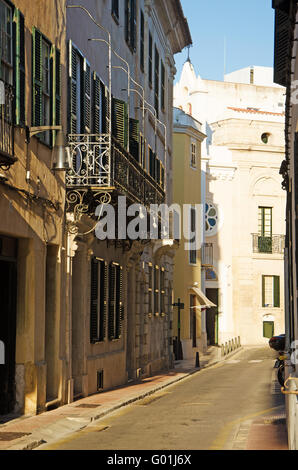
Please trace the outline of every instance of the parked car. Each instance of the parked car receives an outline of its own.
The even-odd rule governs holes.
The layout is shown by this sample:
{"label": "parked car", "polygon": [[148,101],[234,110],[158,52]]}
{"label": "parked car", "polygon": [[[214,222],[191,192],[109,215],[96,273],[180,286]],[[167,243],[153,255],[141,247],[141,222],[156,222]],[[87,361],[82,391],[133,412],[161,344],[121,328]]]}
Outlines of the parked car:
{"label": "parked car", "polygon": [[269,346],[276,351],[283,351],[285,348],[285,334],[279,334],[281,335],[274,336],[270,338],[269,342]]}

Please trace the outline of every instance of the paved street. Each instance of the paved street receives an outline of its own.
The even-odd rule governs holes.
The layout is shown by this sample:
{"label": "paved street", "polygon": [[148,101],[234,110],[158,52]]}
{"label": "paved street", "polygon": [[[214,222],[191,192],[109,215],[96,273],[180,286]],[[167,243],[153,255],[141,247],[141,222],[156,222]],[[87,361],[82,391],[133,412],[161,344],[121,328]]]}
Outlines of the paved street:
{"label": "paved street", "polygon": [[[97,421],[83,430],[53,444],[39,447],[39,449],[104,449],[127,450],[190,449],[207,450],[250,449],[275,448],[286,449],[286,441],[284,419],[284,399],[276,382],[273,367],[275,355],[268,347],[260,348],[245,349],[226,361],[195,374],[188,379],[171,386],[155,394],[122,409],[107,417]],[[262,446],[262,436],[274,429],[274,435],[270,435],[271,443],[266,447]]]}

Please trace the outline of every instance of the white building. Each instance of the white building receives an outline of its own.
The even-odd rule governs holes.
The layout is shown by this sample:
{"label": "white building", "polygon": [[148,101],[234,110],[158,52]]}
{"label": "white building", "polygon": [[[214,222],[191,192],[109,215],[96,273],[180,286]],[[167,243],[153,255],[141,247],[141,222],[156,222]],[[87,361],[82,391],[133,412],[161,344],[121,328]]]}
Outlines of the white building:
{"label": "white building", "polygon": [[206,185],[205,200],[205,242],[213,244],[213,268],[206,271],[205,287],[208,298],[217,298],[218,314],[213,317],[207,315],[207,336],[210,344],[220,344],[239,335],[243,344],[266,343],[272,334],[284,332],[283,264],[285,201],[285,194],[282,190],[279,170],[284,152],[283,138],[284,126],[284,88],[274,85],[272,69],[264,67],[250,67],[226,75],[224,81],[205,80],[195,74],[193,65],[188,60],[184,65],[181,77],[174,90],[174,106],[181,108],[203,123],[202,130],[208,137],[202,144],[202,176]]}

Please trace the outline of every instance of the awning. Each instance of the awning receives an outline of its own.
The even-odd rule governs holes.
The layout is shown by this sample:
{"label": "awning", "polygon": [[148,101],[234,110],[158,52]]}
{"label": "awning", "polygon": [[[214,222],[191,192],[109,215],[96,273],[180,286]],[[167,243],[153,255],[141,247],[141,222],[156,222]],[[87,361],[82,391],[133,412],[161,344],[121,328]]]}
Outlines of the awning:
{"label": "awning", "polygon": [[202,309],[207,308],[216,307],[216,305],[208,299],[198,287],[190,287],[190,290],[194,292],[200,304],[192,307],[190,308],[198,309]]}

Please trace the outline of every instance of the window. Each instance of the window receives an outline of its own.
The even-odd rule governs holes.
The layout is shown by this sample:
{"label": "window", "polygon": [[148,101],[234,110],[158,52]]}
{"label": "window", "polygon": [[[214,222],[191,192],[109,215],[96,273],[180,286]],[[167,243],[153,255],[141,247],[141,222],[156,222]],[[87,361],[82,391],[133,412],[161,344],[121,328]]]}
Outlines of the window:
{"label": "window", "polygon": [[161,315],[165,315],[165,269],[162,267],[160,270],[160,313]]}
{"label": "window", "polygon": [[153,41],[151,33],[149,31],[149,40],[148,45],[149,49],[148,54],[148,82],[151,89],[152,87],[152,80],[153,54]]}
{"label": "window", "polygon": [[192,168],[196,168],[197,161],[196,154],[196,143],[192,142],[191,145],[191,166]]}
{"label": "window", "polygon": [[153,268],[151,263],[149,263],[148,268],[148,313],[152,315],[153,311],[153,301],[152,303],[153,287],[152,279],[153,273]]}
{"label": "window", "polygon": [[155,86],[154,95],[154,105],[156,112],[158,118],[159,106],[159,54],[157,49],[155,46],[155,78],[154,83],[155,81],[154,88]]}
{"label": "window", "polygon": [[13,15],[12,8],[5,3],[1,0],[0,3],[0,51],[1,65],[0,69],[1,73],[0,78],[5,82],[9,84],[13,84],[13,32],[12,28],[13,20]]}
{"label": "window", "polygon": [[79,52],[70,40],[69,45],[69,58],[70,64],[69,71],[69,86],[70,90],[69,109],[69,117],[68,121],[70,134],[81,134],[90,133],[92,128],[91,117],[91,72],[89,63]]}
{"label": "window", "polygon": [[263,275],[262,278],[262,306],[265,307],[280,307],[280,277],[278,276],[271,276]]}
{"label": "window", "polygon": [[150,146],[149,148],[149,173],[151,177],[155,179],[156,173],[156,155],[151,148]]}
{"label": "window", "polygon": [[129,143],[130,141],[129,149],[130,153],[135,159],[135,160],[139,162],[140,160],[139,152],[140,148],[140,140],[139,125],[139,121],[131,118],[129,120]]}
{"label": "window", "polygon": [[[24,25],[24,17],[18,9],[14,9],[4,1],[0,0],[0,79],[7,84],[14,86],[15,118],[16,125],[25,124],[25,48]],[[12,121],[13,116],[9,116],[10,111],[7,107],[5,117],[8,121]]]}
{"label": "window", "polygon": [[274,336],[274,321],[263,321],[263,337],[268,338],[272,338],[270,337]]}
{"label": "window", "polygon": [[264,253],[272,253],[272,207],[259,207],[258,210],[258,248],[259,252]]}
{"label": "window", "polygon": [[158,266],[156,265],[154,268],[154,313],[155,315],[159,315],[160,302],[160,270]]}
{"label": "window", "polygon": [[[43,35],[35,28],[33,28],[33,95],[32,118],[32,125],[37,126],[56,125],[60,123],[60,99],[61,95],[60,60],[60,52],[55,46],[51,45]],[[38,138],[49,146],[53,144],[50,131],[45,133],[39,134]]]}
{"label": "window", "polygon": [[261,139],[264,144],[267,144],[269,140],[270,134],[268,133],[264,133],[261,135]]}
{"label": "window", "polygon": [[127,103],[118,99],[114,98],[112,100],[112,133],[113,135],[121,145],[123,148],[127,149],[128,139],[128,112]]}
{"label": "window", "polygon": [[142,72],[144,72],[144,37],[145,31],[144,14],[142,10],[140,12],[140,67]]}
{"label": "window", "polygon": [[112,0],[111,12],[113,17],[116,21],[118,24],[119,16],[119,0]]}
{"label": "window", "polygon": [[213,203],[209,202],[205,204],[205,231],[207,236],[211,236],[215,234],[217,230],[218,222],[218,212],[216,207]]}
{"label": "window", "polygon": [[135,52],[136,48],[136,0],[125,0],[125,39],[132,52]]}
{"label": "window", "polygon": [[165,110],[165,68],[163,63],[161,60],[161,108],[164,113]]}
{"label": "window", "polygon": [[[192,207],[191,206],[190,213],[190,233],[194,233],[194,235],[192,239],[188,241],[191,243],[195,243],[196,237],[196,209]],[[189,263],[192,264],[196,264],[197,260],[197,250],[195,249],[190,249],[189,252]]]}
{"label": "window", "polygon": [[123,282],[123,274],[122,267],[116,263],[111,263],[109,269],[109,299],[108,322],[108,336],[110,340],[116,339],[120,339],[122,334],[122,330],[124,317],[124,308],[122,300]]}
{"label": "window", "polygon": [[95,343],[104,340],[105,336],[106,322],[107,294],[107,264],[102,260],[95,258],[91,259],[91,282],[90,305],[90,342]]}

